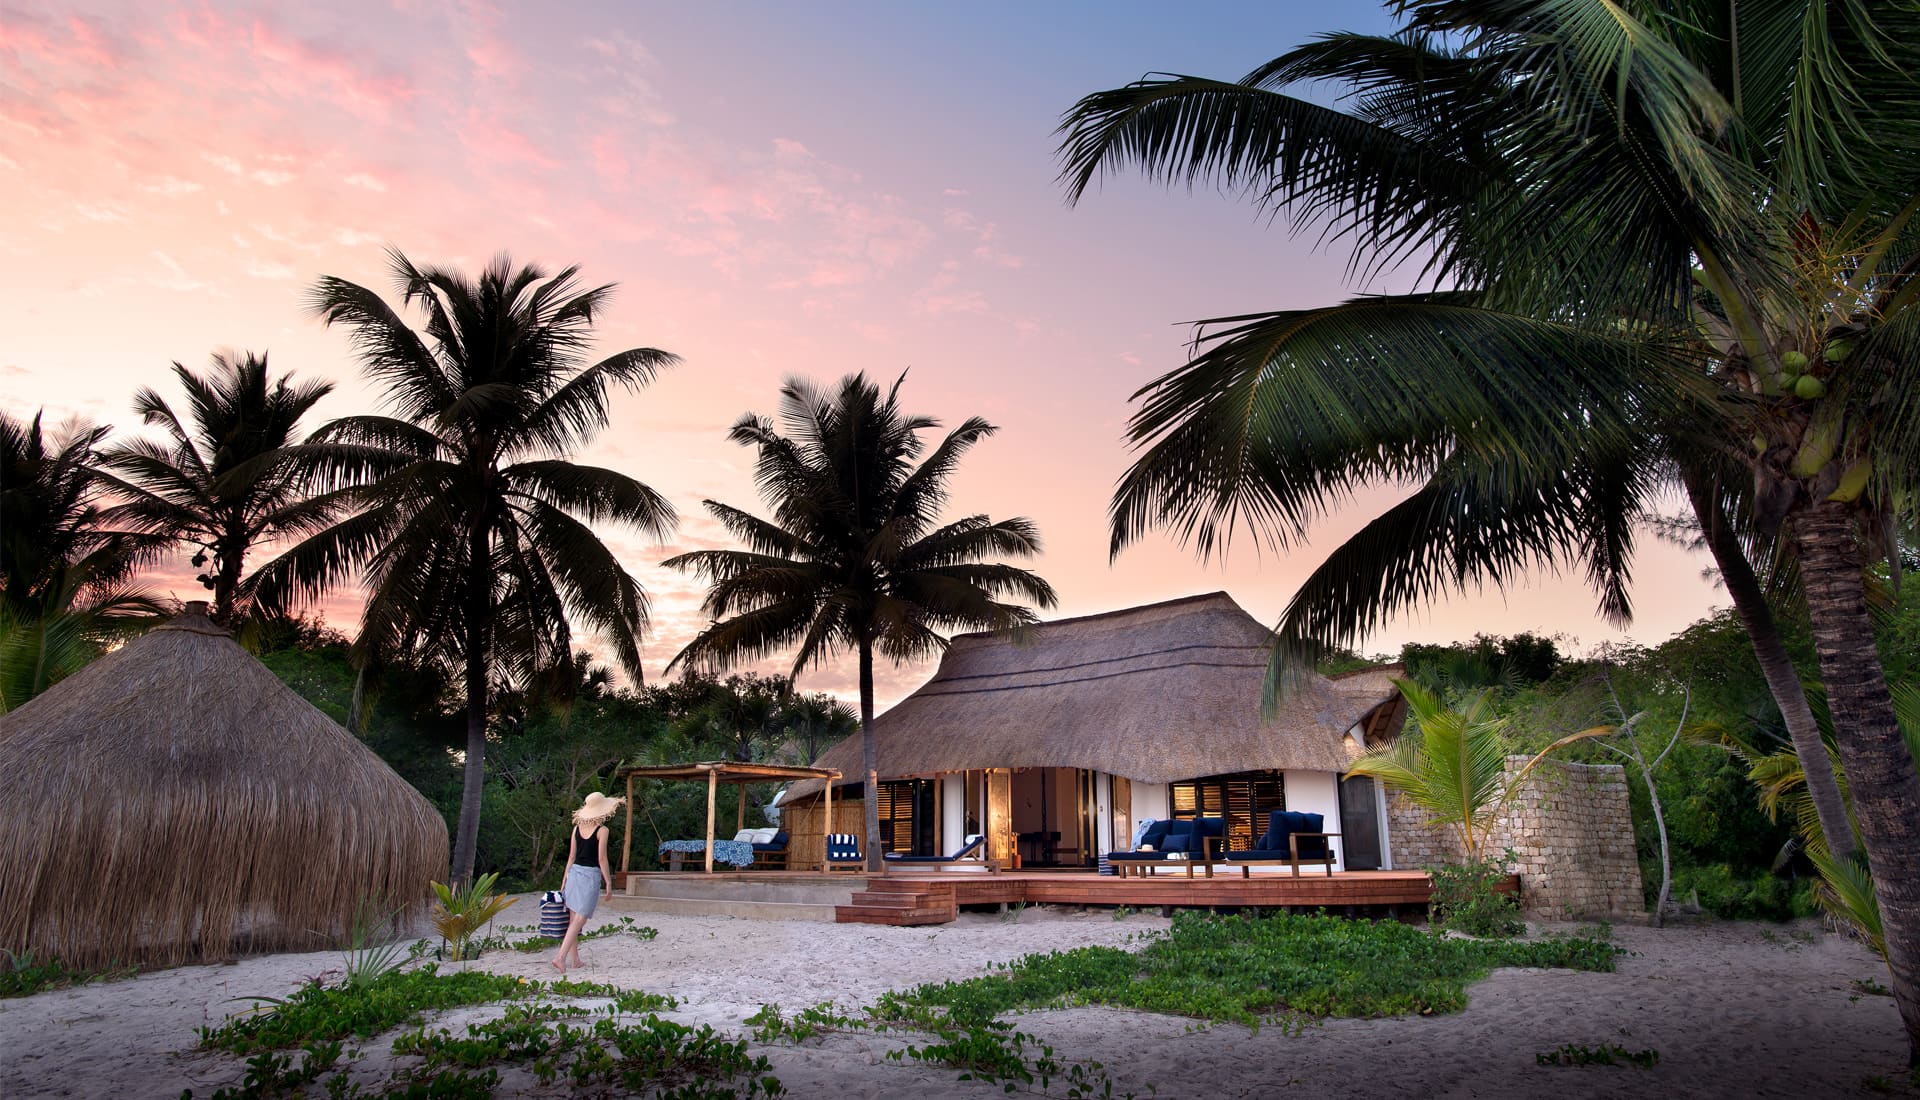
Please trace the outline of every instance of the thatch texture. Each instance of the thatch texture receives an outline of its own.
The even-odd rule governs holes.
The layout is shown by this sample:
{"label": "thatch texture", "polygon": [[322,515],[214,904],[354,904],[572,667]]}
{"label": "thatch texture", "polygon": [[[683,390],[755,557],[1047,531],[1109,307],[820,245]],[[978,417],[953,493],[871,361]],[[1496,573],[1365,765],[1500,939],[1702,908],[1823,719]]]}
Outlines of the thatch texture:
{"label": "thatch texture", "polygon": [[[1154,783],[1253,769],[1346,770],[1348,756],[1342,744],[1348,730],[1397,696],[1387,672],[1370,672],[1334,680],[1311,675],[1284,699],[1275,718],[1263,719],[1261,699],[1273,635],[1223,592],[1035,626],[1020,640],[981,633],[955,637],[931,680],[874,721],[881,779],[989,768],[1078,767]],[[861,737],[856,734],[831,747],[815,765],[861,777]],[[818,781],[794,785],[788,802],[817,793]]]}
{"label": "thatch texture", "polygon": [[70,966],[165,965],[220,960],[235,952],[319,948],[336,942],[361,913],[375,918],[415,911],[449,863],[447,825],[431,804],[351,734],[289,688],[204,615],[204,604],[190,604],[186,613],[96,662],[0,719],[0,948],[58,957]]}

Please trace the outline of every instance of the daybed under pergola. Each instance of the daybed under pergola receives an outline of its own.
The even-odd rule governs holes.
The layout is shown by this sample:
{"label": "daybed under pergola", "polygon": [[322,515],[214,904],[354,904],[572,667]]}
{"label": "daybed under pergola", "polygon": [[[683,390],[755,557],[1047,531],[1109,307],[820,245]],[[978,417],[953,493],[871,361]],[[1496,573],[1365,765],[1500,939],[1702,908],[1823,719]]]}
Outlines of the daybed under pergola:
{"label": "daybed under pergola", "polygon": [[[682,764],[626,767],[615,773],[626,779],[625,827],[621,867],[622,875],[630,872],[634,779],[705,781],[707,786],[706,845],[704,853],[704,871],[713,872],[717,787],[722,783],[734,784],[739,790],[737,828],[745,827],[746,785],[759,782],[805,780],[818,780],[823,782],[826,810],[830,821],[833,782],[843,777],[837,769],[729,761],[714,761]],[[824,860],[820,870],[828,870]]]}

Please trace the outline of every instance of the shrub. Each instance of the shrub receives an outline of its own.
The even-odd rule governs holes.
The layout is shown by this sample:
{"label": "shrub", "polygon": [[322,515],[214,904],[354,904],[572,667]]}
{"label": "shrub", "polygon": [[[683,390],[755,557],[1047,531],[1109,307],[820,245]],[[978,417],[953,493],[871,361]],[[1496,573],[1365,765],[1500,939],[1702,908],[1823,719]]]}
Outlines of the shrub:
{"label": "shrub", "polygon": [[1436,929],[1445,928],[1478,937],[1513,937],[1525,931],[1516,896],[1497,889],[1504,878],[1512,872],[1513,852],[1509,848],[1500,858],[1428,868],[1432,881],[1432,893],[1429,908],[1430,924]]}
{"label": "shrub", "polygon": [[1810,881],[1787,878],[1763,871],[1741,874],[1728,864],[1709,864],[1704,866],[1675,868],[1673,895],[1683,903],[1694,898],[1702,910],[1724,919],[1756,919],[1782,921],[1814,916],[1818,911]]}
{"label": "shrub", "polygon": [[111,966],[95,971],[70,969],[57,958],[39,958],[29,951],[18,956],[0,949],[0,998],[25,997],[44,991],[95,982],[129,978],[136,974],[136,968]]}

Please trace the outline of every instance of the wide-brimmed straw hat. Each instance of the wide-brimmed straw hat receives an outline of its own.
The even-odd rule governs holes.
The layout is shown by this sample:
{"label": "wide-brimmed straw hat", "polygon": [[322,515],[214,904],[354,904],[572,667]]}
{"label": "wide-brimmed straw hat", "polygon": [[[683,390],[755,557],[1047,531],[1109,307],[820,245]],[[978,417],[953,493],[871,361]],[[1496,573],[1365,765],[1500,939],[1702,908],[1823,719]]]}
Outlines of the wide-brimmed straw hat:
{"label": "wide-brimmed straw hat", "polygon": [[582,806],[573,813],[574,821],[598,821],[611,815],[624,802],[624,798],[610,797],[599,792],[592,792],[586,796]]}

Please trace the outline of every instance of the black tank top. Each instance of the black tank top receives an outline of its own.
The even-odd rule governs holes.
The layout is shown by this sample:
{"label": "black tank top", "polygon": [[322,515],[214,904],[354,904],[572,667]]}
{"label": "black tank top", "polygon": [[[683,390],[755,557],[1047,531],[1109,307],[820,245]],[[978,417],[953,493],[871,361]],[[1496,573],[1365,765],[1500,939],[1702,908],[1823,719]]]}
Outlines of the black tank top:
{"label": "black tank top", "polygon": [[590,835],[583,837],[576,826],[573,830],[575,852],[573,863],[577,865],[598,868],[600,861],[598,827]]}

